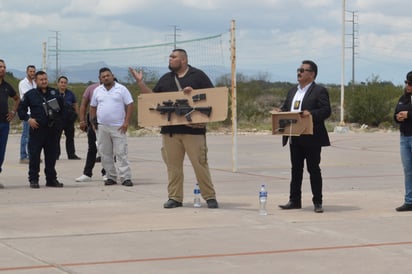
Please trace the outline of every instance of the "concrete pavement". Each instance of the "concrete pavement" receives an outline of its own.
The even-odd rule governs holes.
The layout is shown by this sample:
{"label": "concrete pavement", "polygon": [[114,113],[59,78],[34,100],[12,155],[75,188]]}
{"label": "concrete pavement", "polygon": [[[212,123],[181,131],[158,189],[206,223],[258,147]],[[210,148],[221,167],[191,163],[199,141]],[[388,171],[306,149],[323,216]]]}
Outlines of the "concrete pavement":
{"label": "concrete pavement", "polygon": [[[59,179],[66,186],[61,189],[46,188],[43,173],[40,178],[41,188],[36,190],[28,188],[27,165],[18,163],[20,135],[10,135],[6,159],[0,179],[6,188],[0,190],[0,273],[183,273],[411,273],[412,237],[410,232],[412,212],[397,213],[394,208],[402,204],[404,195],[403,176],[399,153],[399,133],[330,133],[332,146],[324,149],[322,155],[322,169],[324,181],[324,214],[315,214],[313,210],[307,172],[303,184],[303,209],[283,211],[276,206],[287,202],[290,176],[289,152],[287,147],[282,147],[280,137],[267,134],[238,135],[237,172],[232,172],[232,136],[208,134],[209,162],[220,205],[220,209],[207,209],[204,200],[201,208],[192,208],[193,190],[195,178],[189,162],[185,164],[185,198],[183,208],[163,209],[162,205],[167,199],[166,169],[160,155],[161,137],[129,137],[129,158],[132,166],[134,187],[104,186],[100,174],[100,163],[96,167],[92,183],[77,183],[73,180],[82,174],[84,160],[71,160],[63,153],[57,164]],[[268,216],[258,216],[258,191],[261,183],[268,185]],[[75,138],[77,154],[84,159],[88,143],[84,134]]]}

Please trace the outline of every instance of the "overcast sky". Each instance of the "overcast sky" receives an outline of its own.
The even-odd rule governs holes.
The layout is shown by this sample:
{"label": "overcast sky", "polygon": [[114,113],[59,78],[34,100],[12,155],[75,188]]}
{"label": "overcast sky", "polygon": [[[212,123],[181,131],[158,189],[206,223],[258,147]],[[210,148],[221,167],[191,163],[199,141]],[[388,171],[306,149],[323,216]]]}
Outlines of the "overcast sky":
{"label": "overcast sky", "polygon": [[[165,42],[165,37],[173,33],[173,25],[179,26],[179,39],[186,40],[210,36],[223,33],[229,34],[231,19],[236,20],[236,36],[237,70],[251,75],[266,75],[273,81],[296,81],[296,69],[303,59],[313,59],[319,66],[318,82],[327,83],[340,83],[341,75],[341,26],[342,2],[338,0],[256,0],[252,1],[236,0],[85,0],[38,0],[34,1],[22,0],[0,0],[1,35],[0,58],[5,59],[8,68],[25,70],[26,65],[31,64],[41,67],[42,59],[42,43],[49,40],[55,30],[59,31],[62,49],[117,48],[135,46],[151,45]],[[381,1],[377,0],[346,0],[346,20],[352,20],[352,10],[356,15],[355,81],[360,82],[377,76],[382,80],[401,84],[407,72],[412,70],[412,2],[408,0]],[[346,49],[345,53],[346,57],[345,82],[352,81],[352,49]],[[230,68],[229,40],[224,40],[227,45],[224,55],[226,65]],[[346,34],[352,34],[352,22],[346,22]],[[346,46],[351,47],[352,36],[346,35]],[[225,39],[231,38],[226,34]],[[115,56],[116,52],[109,53]]]}

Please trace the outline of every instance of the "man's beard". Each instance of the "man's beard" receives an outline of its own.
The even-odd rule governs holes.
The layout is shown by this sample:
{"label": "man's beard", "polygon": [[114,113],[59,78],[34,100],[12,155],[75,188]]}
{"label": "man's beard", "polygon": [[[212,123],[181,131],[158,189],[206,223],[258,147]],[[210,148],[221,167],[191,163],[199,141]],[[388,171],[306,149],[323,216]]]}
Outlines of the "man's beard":
{"label": "man's beard", "polygon": [[176,68],[172,68],[170,64],[168,67],[171,72],[177,73],[179,71],[180,67]]}

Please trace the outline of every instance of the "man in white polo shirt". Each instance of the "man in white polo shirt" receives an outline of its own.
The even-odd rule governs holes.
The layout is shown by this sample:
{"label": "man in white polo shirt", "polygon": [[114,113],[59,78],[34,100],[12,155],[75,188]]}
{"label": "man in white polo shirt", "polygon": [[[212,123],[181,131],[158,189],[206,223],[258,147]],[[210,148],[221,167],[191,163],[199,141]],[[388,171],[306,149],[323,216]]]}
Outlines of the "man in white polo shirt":
{"label": "man in white polo shirt", "polygon": [[[26,69],[26,77],[20,81],[18,87],[20,95],[20,98],[23,99],[24,94],[28,91],[32,89],[37,87],[34,78],[35,80],[36,67],[33,65],[28,65]],[[29,162],[28,144],[29,138],[29,129],[30,127],[28,122],[23,120],[22,123],[22,133],[20,143],[20,163],[24,163],[28,164]],[[30,108],[28,112],[30,115]]]}
{"label": "man in white polo shirt", "polygon": [[[116,185],[118,176],[123,186],[133,186],[131,179],[131,171],[128,159],[127,142],[127,138],[126,134],[131,116],[133,111],[133,99],[129,90],[124,86],[116,82],[113,74],[109,68],[104,67],[99,70],[99,79],[102,84],[94,90],[90,106],[90,119],[97,122],[92,123],[95,130],[98,128],[97,132],[98,146],[98,150],[101,156],[102,165],[106,172],[107,179],[105,181],[105,185]],[[114,157],[117,161],[115,166]]]}

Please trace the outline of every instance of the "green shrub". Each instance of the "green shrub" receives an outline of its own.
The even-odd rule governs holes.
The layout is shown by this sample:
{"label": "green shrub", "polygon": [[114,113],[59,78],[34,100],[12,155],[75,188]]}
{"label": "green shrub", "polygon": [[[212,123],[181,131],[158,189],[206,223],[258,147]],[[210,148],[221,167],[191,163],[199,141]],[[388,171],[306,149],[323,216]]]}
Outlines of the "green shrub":
{"label": "green shrub", "polygon": [[[344,122],[351,123],[366,124],[372,127],[377,127],[392,128],[396,126],[393,120],[393,111],[398,99],[403,92],[402,86],[395,86],[391,83],[379,81],[378,77],[374,77],[371,81],[345,88],[344,113]],[[259,79],[251,79],[241,74],[237,76],[238,81],[236,89],[237,109],[237,117],[238,129],[246,129],[251,128],[261,130],[271,130],[271,118],[270,111],[282,105],[289,89],[296,85],[296,83],[280,82],[271,82],[266,79],[267,77],[261,75]],[[341,108],[341,96],[340,85],[325,85],[328,88],[332,110],[332,114],[327,121],[328,130],[333,131],[333,128],[340,122]],[[131,129],[138,128],[137,117],[137,98],[139,93],[138,88],[133,79],[129,77],[128,83],[121,83],[126,85],[131,92],[135,102],[135,106],[130,126]],[[228,116],[226,120],[209,124],[209,130],[218,130],[224,128],[230,128],[232,123],[231,92],[229,92],[229,103]],[[75,94],[80,105],[83,93],[86,88],[90,83],[69,83],[69,87]],[[220,78],[215,85],[230,87],[230,75],[225,75]],[[17,91],[19,79],[14,78],[12,74],[7,73],[6,79]],[[146,78],[150,80],[145,84],[152,88],[157,81],[157,75],[151,74]],[[20,121],[16,118],[13,122],[16,128],[20,125]],[[50,86],[56,87],[55,83],[50,83]]]}

